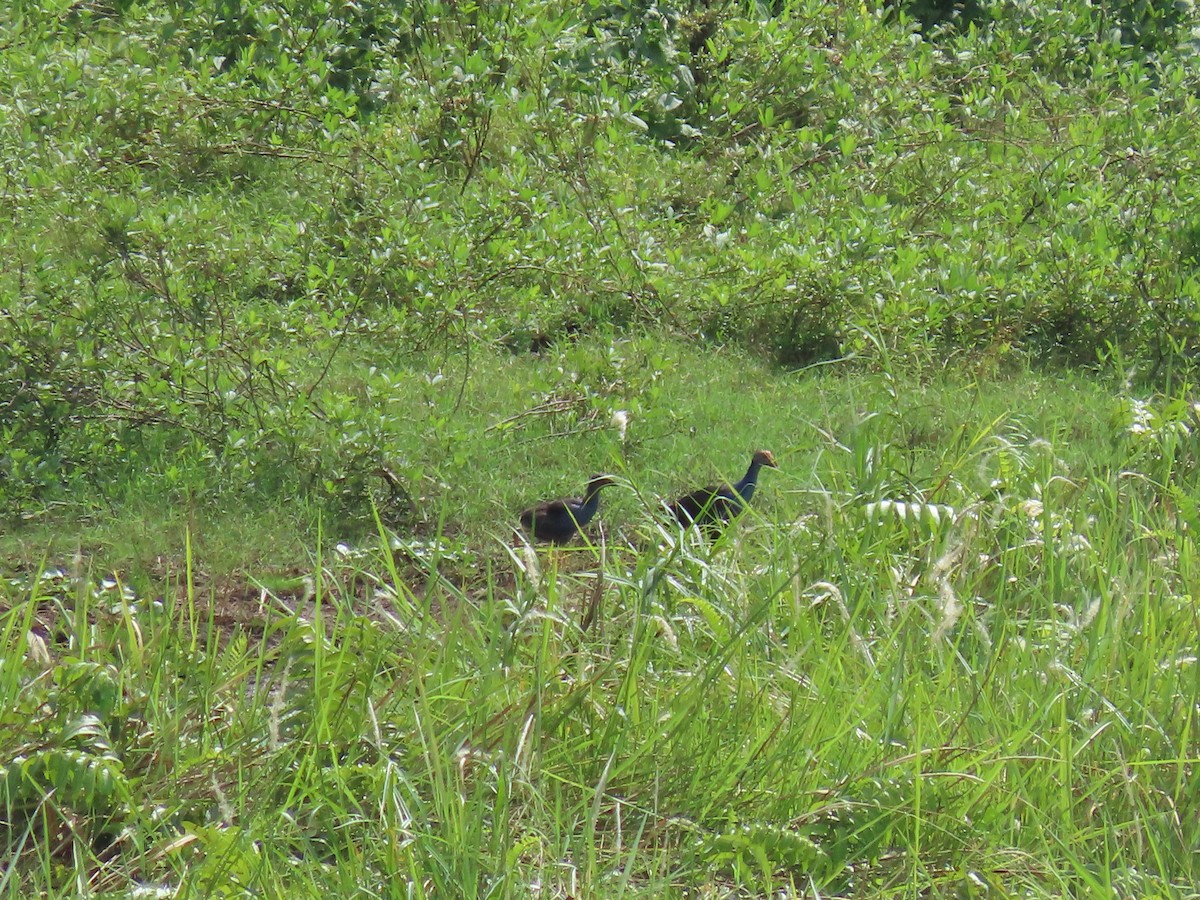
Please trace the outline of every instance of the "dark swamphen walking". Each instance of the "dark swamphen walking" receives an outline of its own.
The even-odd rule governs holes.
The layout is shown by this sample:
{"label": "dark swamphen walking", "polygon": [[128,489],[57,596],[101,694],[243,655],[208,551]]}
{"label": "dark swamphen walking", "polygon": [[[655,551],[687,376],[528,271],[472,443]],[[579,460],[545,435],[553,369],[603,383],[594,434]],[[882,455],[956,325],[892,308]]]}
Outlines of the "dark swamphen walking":
{"label": "dark swamphen walking", "polygon": [[761,467],[778,468],[772,452],[765,450],[754,452],[749,468],[741,480],[733,484],[724,483],[695,490],[666,505],[670,513],[684,528],[696,523],[710,539],[719,536],[727,523],[745,509],[753,497]]}
{"label": "dark swamphen walking", "polygon": [[560,544],[568,543],[581,528],[590,522],[598,510],[600,489],[615,483],[612,477],[605,475],[596,475],[587,482],[585,494],[582,498],[571,498],[547,501],[525,510],[520,515],[520,523],[535,539]]}

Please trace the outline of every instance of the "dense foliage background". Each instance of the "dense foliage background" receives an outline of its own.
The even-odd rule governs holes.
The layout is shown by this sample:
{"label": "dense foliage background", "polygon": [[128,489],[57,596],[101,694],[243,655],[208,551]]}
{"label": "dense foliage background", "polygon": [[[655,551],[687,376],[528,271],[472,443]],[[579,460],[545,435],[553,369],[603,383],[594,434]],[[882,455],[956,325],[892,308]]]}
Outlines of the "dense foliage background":
{"label": "dense foliage background", "polygon": [[[1198,896],[1200,464],[1195,366],[1200,345],[1200,15],[1191,3],[996,0],[345,2],[338,0],[49,0],[0,11],[0,897],[923,897]],[[664,522],[660,499],[739,472],[758,446],[777,454],[749,512],[713,544]],[[569,548],[530,547],[512,529],[521,506],[570,491],[598,470],[617,475],[585,537]]]}
{"label": "dense foliage background", "polygon": [[124,491],[167,497],[294,491],[352,508],[370,492],[362,480],[395,452],[397,423],[360,397],[382,387],[356,351],[430,352],[470,366],[469,351],[499,344],[522,350],[586,331],[666,331],[708,347],[736,342],[788,368],[852,357],[1036,359],[1088,365],[1115,351],[1157,378],[1193,355],[1199,341],[1196,16],[1190,4],[926,3],[873,6],[862,2],[394,3],[87,1],[13,5],[0,15],[0,162],[4,173],[0,287],[0,507],[9,517],[35,514],[65,495],[111,501]]}

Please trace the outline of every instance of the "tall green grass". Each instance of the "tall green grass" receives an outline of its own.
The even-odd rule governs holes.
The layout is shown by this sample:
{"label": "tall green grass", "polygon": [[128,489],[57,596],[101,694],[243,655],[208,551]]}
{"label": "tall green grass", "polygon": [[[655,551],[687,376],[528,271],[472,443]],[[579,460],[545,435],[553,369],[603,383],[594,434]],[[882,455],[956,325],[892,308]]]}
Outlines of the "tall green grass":
{"label": "tall green grass", "polygon": [[454,560],[401,551],[386,529],[356,549],[323,539],[304,581],[241,598],[257,615],[229,623],[218,587],[200,576],[189,552],[161,595],[134,596],[86,571],[28,578],[7,588],[1,683],[5,896],[124,896],[151,887],[163,896],[305,895],[438,897],[629,896],[1196,895],[1198,701],[1194,462],[1187,407],[1160,401],[1138,420],[1113,420],[1107,456],[1071,458],[1066,436],[1041,437],[985,415],[953,430],[961,437],[919,448],[920,415],[897,421],[901,408],[830,430],[802,473],[770,472],[760,504],[713,546],[679,534],[634,497],[579,546],[549,551],[506,540],[507,551],[481,553],[469,578]]}

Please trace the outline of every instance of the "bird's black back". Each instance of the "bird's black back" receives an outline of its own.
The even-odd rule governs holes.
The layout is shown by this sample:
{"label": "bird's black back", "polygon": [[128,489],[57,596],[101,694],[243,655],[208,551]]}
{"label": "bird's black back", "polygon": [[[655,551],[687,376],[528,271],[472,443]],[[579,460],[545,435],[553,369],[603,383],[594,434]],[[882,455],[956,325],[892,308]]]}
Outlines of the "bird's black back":
{"label": "bird's black back", "polygon": [[675,519],[685,528],[693,524],[699,525],[706,533],[712,535],[719,534],[727,522],[741,511],[745,504],[730,485],[725,484],[697,489],[682,496],[667,506]]}
{"label": "bird's black back", "polygon": [[579,527],[577,520],[579,501],[554,500],[543,503],[524,511],[520,518],[522,525],[538,540],[549,541],[553,543],[566,543],[575,535]]}

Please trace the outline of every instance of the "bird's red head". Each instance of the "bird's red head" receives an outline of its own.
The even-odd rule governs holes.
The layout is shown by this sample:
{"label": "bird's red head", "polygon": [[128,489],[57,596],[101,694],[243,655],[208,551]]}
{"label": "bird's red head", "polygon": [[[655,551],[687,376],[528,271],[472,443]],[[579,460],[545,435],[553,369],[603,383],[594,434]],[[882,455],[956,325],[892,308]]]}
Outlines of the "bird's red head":
{"label": "bird's red head", "polygon": [[767,450],[758,450],[753,457],[753,462],[761,465],[774,468],[778,467],[777,463],[771,451]]}

